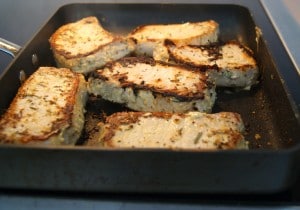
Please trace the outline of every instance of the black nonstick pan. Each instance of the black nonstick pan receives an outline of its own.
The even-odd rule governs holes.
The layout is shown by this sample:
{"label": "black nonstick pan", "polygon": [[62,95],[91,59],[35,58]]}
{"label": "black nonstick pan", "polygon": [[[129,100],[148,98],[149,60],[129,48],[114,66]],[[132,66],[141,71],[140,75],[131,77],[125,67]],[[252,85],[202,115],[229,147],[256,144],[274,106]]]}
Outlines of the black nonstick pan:
{"label": "black nonstick pan", "polygon": [[228,151],[174,151],[158,149],[111,149],[87,147],[83,144],[91,135],[96,121],[101,119],[103,113],[109,114],[125,109],[121,106],[91,97],[87,105],[86,122],[85,129],[78,145],[73,147],[65,146],[56,147],[0,145],[0,188],[9,189],[29,189],[70,191],[111,192],[170,193],[271,193],[286,190],[292,185],[299,174],[298,168],[300,136],[299,109],[300,99],[300,78],[277,35],[258,1],[242,2],[238,5],[228,4],[225,0],[223,4],[73,4],[61,7],[29,42],[17,54],[12,62],[0,77],[0,107],[1,115],[6,110],[16,93],[24,76],[30,75],[40,66],[56,66],[47,40],[55,30],[64,24],[89,16],[96,16],[107,30],[117,33],[126,34],[138,25],[157,23],[175,23],[199,21],[213,19],[220,24],[220,40],[225,41],[234,39],[243,43],[253,50],[261,73],[260,82],[249,91],[235,91],[231,89],[218,89],[218,98],[212,112],[231,111],[240,113],[247,127],[246,137],[250,145],[249,151],[232,150]]}

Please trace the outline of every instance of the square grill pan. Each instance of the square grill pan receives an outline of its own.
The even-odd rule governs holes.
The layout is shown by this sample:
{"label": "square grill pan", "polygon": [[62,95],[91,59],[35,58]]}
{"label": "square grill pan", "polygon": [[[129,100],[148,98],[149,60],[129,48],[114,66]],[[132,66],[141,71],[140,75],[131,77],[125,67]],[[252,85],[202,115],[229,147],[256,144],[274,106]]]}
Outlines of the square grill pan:
{"label": "square grill pan", "polygon": [[[126,34],[139,25],[158,23],[177,23],[199,21],[212,19],[220,23],[220,40],[225,41],[235,39],[245,44],[253,50],[261,72],[260,83],[249,91],[229,92],[229,90],[219,89],[213,112],[232,111],[240,113],[247,127],[246,139],[250,142],[250,151],[206,151],[202,152],[182,151],[172,151],[160,149],[109,149],[89,147],[82,145],[90,136],[90,131],[93,127],[95,119],[101,119],[101,113],[111,114],[117,111],[123,111],[124,107],[99,99],[90,98],[87,105],[86,126],[79,145],[72,147],[67,146],[53,147],[0,145],[0,187],[10,189],[23,189],[112,192],[171,193],[268,193],[281,191],[290,187],[298,176],[299,144],[300,138],[299,111],[300,97],[295,90],[300,88],[300,78],[291,62],[278,37],[258,1],[239,5],[227,4],[72,4],[61,7],[23,48],[11,64],[0,77],[0,109],[3,114],[15,95],[20,85],[19,74],[22,69],[29,76],[40,66],[55,66],[48,40],[52,33],[62,25],[87,16],[96,16],[107,30],[117,33]],[[38,55],[38,64],[32,62],[32,54]],[[255,138],[258,134],[262,138]]]}

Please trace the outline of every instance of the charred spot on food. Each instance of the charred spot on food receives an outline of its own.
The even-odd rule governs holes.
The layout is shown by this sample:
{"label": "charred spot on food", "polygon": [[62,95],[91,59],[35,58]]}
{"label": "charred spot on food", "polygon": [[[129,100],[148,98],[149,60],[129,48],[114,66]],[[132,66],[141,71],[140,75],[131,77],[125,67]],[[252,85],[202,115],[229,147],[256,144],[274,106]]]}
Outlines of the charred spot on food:
{"label": "charred spot on food", "polygon": [[138,97],[139,91],[138,89],[133,89],[133,94],[136,96],[134,97]]}
{"label": "charred spot on food", "polygon": [[[216,64],[212,64],[214,65],[197,65],[197,68],[202,72],[206,72],[210,70],[213,70],[220,71],[220,69],[218,65]],[[187,63],[188,65],[195,66],[195,63],[191,62]]]}
{"label": "charred spot on food", "polygon": [[[159,79],[154,80],[158,83],[162,81],[160,77]],[[144,84],[144,81],[142,81],[141,84]],[[176,81],[178,81],[177,79]]]}
{"label": "charred spot on food", "polygon": [[128,77],[126,73],[120,74],[116,73],[118,74],[112,76],[116,77],[118,81],[122,84],[124,84],[124,86],[127,86],[127,83],[131,83],[128,81]]}
{"label": "charred spot on food", "polygon": [[212,43],[208,45],[192,46],[190,47],[199,48],[203,51],[206,51],[207,52],[209,57],[211,57],[210,59],[211,61],[216,60],[222,58],[223,55],[222,54],[220,48],[221,50],[221,44],[219,43]]}
{"label": "charred spot on food", "polygon": [[[180,65],[190,70],[195,71],[206,72],[212,70],[220,71],[220,69],[218,65],[216,64],[211,65],[197,64],[194,62],[190,61],[187,59],[183,60],[179,58],[178,58],[174,55],[172,51],[169,50],[170,60],[174,62],[175,62],[176,65]],[[217,59],[211,59],[211,61],[215,60]]]}
{"label": "charred spot on food", "polygon": [[136,38],[132,37],[131,36],[131,40],[134,42],[135,46],[138,42],[138,40]]}
{"label": "charred spot on food", "polygon": [[193,93],[189,91],[184,92],[180,93],[174,93],[176,92],[172,89],[164,90],[160,90],[154,87],[150,86],[138,85],[133,83],[129,83],[129,82],[125,84],[127,86],[125,87],[130,87],[134,89],[133,91],[136,97],[137,96],[138,96],[140,90],[147,90],[151,91],[154,98],[156,98],[160,95],[164,97],[173,97],[179,102],[187,102],[199,99],[204,99],[204,93],[202,92],[197,92]]}
{"label": "charred spot on food", "polygon": [[[204,99],[204,94],[203,90],[207,88],[213,88],[214,84],[208,81],[207,80],[205,84],[198,83],[200,84],[195,84],[198,91],[192,92],[187,89],[185,92],[184,90],[178,91],[176,86],[175,89],[158,89],[158,88],[151,85],[147,84],[143,81],[139,84],[137,84],[131,81],[128,81],[127,76],[126,74],[118,74],[120,75],[116,75],[117,79],[120,83],[121,88],[132,88],[134,91],[135,96],[137,96],[139,92],[139,90],[148,90],[154,93],[155,94],[160,94],[164,96],[169,96],[174,97],[180,101],[189,101],[197,99]],[[102,75],[100,71],[99,71],[97,75],[97,79],[98,78],[105,81],[109,80],[106,76]]]}
{"label": "charred spot on food", "polygon": [[[178,65],[183,67],[189,70],[194,71],[206,72],[210,70],[213,70],[220,71],[220,69],[218,65],[217,64],[209,65],[200,64],[200,65],[195,63],[195,62],[190,61],[187,59],[183,60],[179,58],[176,57],[172,51],[168,48],[169,60],[172,62],[174,62],[174,64],[169,63],[169,65]],[[214,59],[212,60],[217,60],[215,59]]]}
{"label": "charred spot on food", "polygon": [[194,92],[187,91],[180,93],[175,93],[175,90],[170,89],[168,90],[163,90],[161,91],[154,88],[148,88],[153,92],[155,92],[159,94],[162,94],[162,96],[167,97],[173,97],[180,102],[187,102],[199,99],[204,99],[204,93],[202,92]]}
{"label": "charred spot on food", "polygon": [[149,57],[144,56],[141,56],[137,57],[125,57],[119,60],[118,61],[119,64],[123,67],[128,67],[132,65],[135,65],[137,63],[143,63],[148,64],[152,66],[154,66],[156,61],[153,59]]}
{"label": "charred spot on food", "polygon": [[[215,87],[215,83],[212,81],[208,80],[207,82],[206,80],[206,87],[209,89],[211,89]],[[214,93],[210,93],[211,95]]]}
{"label": "charred spot on food", "polygon": [[[96,47],[92,50],[88,52],[84,53],[78,53],[75,55],[74,55],[69,51],[67,51],[63,49],[61,49],[53,44],[55,46],[52,46],[53,51],[57,54],[64,57],[65,59],[84,59],[84,57],[95,54],[100,50],[108,46],[113,42],[121,41],[123,39],[119,37],[114,37],[110,42],[106,44],[100,45]],[[79,62],[83,62],[80,60],[79,60]]]}
{"label": "charred spot on food", "polygon": [[154,99],[156,99],[161,95],[153,92],[152,91],[152,95]]}
{"label": "charred spot on food", "polygon": [[101,73],[102,70],[96,70],[98,71],[91,72],[90,75],[91,78],[96,78],[106,81],[110,80],[107,78],[109,77],[107,77],[102,74]]}
{"label": "charred spot on food", "polygon": [[240,48],[246,53],[250,56],[252,57],[254,54],[254,52],[249,48],[244,45],[243,45],[237,41],[235,40],[231,40],[228,42],[226,43],[232,44],[240,46],[238,47]]}

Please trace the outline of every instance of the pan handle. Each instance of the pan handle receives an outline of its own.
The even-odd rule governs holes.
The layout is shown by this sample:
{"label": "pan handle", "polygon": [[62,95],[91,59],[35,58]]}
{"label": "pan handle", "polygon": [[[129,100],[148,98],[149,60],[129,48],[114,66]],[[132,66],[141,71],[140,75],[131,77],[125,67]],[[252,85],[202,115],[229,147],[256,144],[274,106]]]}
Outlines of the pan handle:
{"label": "pan handle", "polygon": [[12,56],[13,58],[16,57],[16,56],[21,49],[22,48],[18,45],[4,39],[0,38],[0,51],[2,51]]}

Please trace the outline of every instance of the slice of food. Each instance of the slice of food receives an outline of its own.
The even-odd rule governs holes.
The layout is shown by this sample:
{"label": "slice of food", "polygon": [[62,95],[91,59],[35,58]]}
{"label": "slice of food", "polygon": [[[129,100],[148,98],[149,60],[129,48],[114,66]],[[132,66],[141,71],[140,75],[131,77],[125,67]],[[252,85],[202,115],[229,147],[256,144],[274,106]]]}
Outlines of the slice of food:
{"label": "slice of food", "polygon": [[200,22],[189,22],[181,24],[159,24],[139,26],[134,30],[128,36],[136,40],[137,44],[135,52],[139,55],[153,56],[155,57],[161,54],[166,54],[164,53],[165,47],[164,49],[163,43],[166,39],[170,40],[174,43],[179,46],[190,45],[203,45],[215,42],[218,40],[219,28],[218,23],[212,20]]}
{"label": "slice of food", "polygon": [[247,149],[248,145],[243,136],[244,126],[240,115],[236,113],[224,112],[213,114],[209,114],[197,112],[190,112],[181,114],[173,113],[127,112],[120,112],[107,117],[104,123],[99,123],[100,132],[98,137],[89,141],[87,145],[94,146],[92,145],[117,148],[159,148],[182,149],[204,150],[225,149]]}
{"label": "slice of food", "polygon": [[138,111],[145,111],[184,112],[194,110],[198,110],[204,112],[210,112],[216,99],[215,87],[208,79],[206,75],[199,71],[195,71],[179,66],[156,61],[150,58],[127,57],[108,65],[104,68],[96,71],[93,76],[89,78],[88,87],[89,92],[104,99],[114,102],[124,104],[129,108]]}
{"label": "slice of food", "polygon": [[63,68],[59,69],[51,67],[40,67],[37,71],[32,74],[19,89],[17,94],[6,112],[0,119],[0,143],[17,144],[75,144],[81,133],[84,123],[84,106],[87,99],[87,92],[85,78],[80,74],[75,73],[68,69]]}
{"label": "slice of food", "polygon": [[114,35],[103,28],[96,17],[87,17],[76,22],[67,24],[61,27],[50,37],[49,41],[56,61],[58,66],[72,69],[74,71],[81,73],[85,73],[90,72],[104,65],[108,62],[114,61],[131,53],[135,49],[135,44],[133,40]]}
{"label": "slice of food", "polygon": [[259,72],[255,59],[254,60],[252,51],[239,43],[234,41],[232,41],[222,45],[190,46],[183,46],[179,47],[174,44],[170,42],[165,42],[169,54],[169,58],[174,60],[177,62],[187,64],[196,67],[200,68],[208,73],[210,77],[214,80],[217,86],[232,87],[238,87],[248,89],[255,83],[256,85]]}

